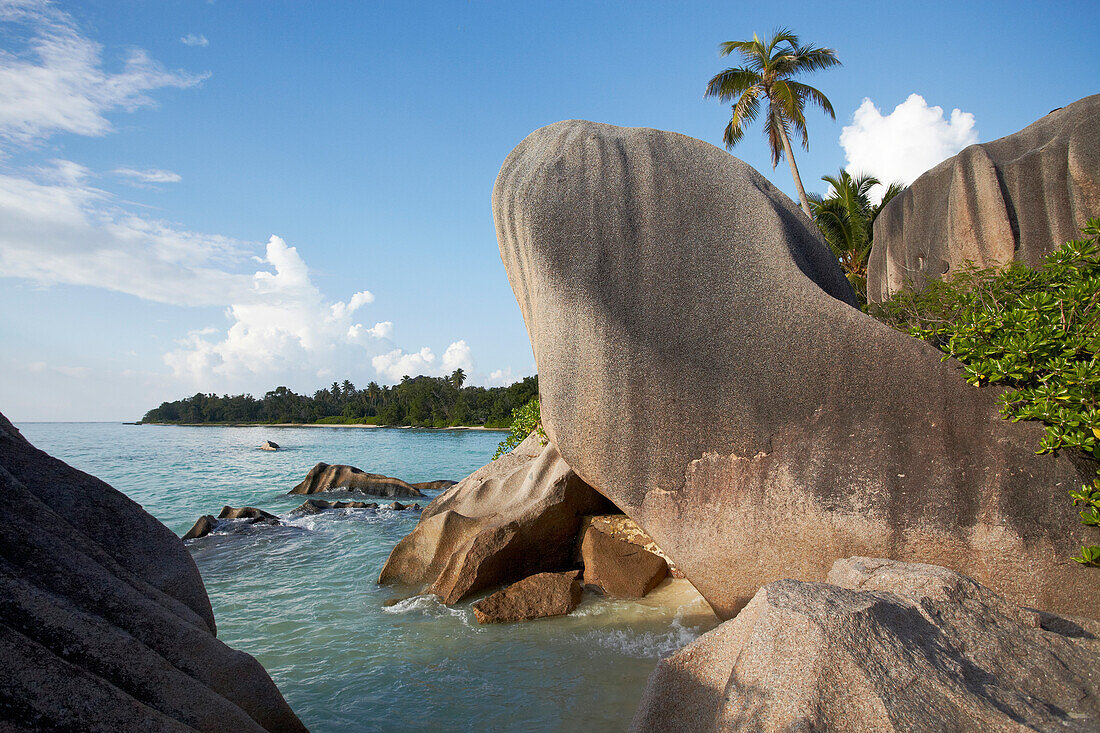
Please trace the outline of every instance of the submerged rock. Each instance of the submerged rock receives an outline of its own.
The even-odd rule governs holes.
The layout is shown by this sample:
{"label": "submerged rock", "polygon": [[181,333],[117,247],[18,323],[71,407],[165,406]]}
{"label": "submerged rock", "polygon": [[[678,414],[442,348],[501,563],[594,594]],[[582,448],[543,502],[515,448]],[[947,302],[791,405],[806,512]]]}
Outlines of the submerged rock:
{"label": "submerged rock", "polygon": [[399,542],[390,555],[380,575],[379,583],[422,587],[450,605],[478,591],[517,580],[535,573],[560,570],[571,566],[574,541],[583,515],[613,511],[613,507],[569,468],[552,445],[541,446],[533,433],[511,452],[481,468],[426,506],[414,531]]}
{"label": "submerged rock", "polygon": [[473,604],[473,610],[478,623],[508,623],[569,614],[579,604],[583,592],[580,582],[580,571],[573,571],[541,573],[529,576]]}
{"label": "submerged rock", "polygon": [[669,569],[664,559],[636,544],[607,534],[596,525],[590,525],[586,530],[581,542],[581,560],[584,566],[583,578],[585,585],[595,586],[608,595],[627,598],[637,598],[644,597],[667,577]]}
{"label": "submerged rock", "polygon": [[215,528],[217,524],[217,519],[211,515],[204,515],[198,519],[191,529],[181,537],[182,540],[187,540],[201,538],[211,533]]}
{"label": "submerged rock", "polygon": [[0,565],[0,705],[5,728],[36,730],[240,730],[305,731],[268,675],[252,657],[216,640],[214,616],[198,570],[183,543],[169,530],[118,490],[35,449],[6,418],[0,416]]}
{"label": "submerged rock", "polygon": [[193,526],[181,539],[186,540],[194,539],[206,536],[215,530],[220,520],[248,520],[248,524],[263,524],[276,525],[280,524],[278,517],[262,510],[252,507],[235,508],[230,506],[224,506],[216,519],[211,515],[205,515],[199,518]]}
{"label": "submerged rock", "polygon": [[1092,480],[1097,465],[1071,453],[1035,455],[1045,433],[1042,424],[1008,422],[1000,416],[994,390],[974,388],[930,345],[897,332],[861,313],[836,259],[799,207],[746,164],[710,144],[674,133],[566,120],[531,133],[506,159],[494,188],[493,205],[501,254],[526,323],[538,367],[543,427],[565,463],[639,524],[725,619],[736,613],[761,586],[778,579],[824,580],[834,560],[858,554],[917,560],[964,570],[1015,602],[1076,615],[1100,615],[1100,587],[1095,570],[1079,567],[1068,558],[1096,538],[1080,522],[1066,492]]}
{"label": "submerged rock", "polygon": [[981,267],[1003,265],[1015,259],[1036,266],[1047,253],[1079,235],[1087,219],[1100,212],[1100,95],[1092,95],[1050,113],[1023,130],[990,142],[972,145],[923,174],[883,209],[874,223],[874,244],[868,264],[868,299],[883,302],[911,281],[917,286],[956,269],[968,260]]}
{"label": "submerged rock", "polygon": [[631,728],[635,731],[726,730],[778,731],[807,730],[943,731],[1044,730],[1090,731],[1100,729],[1100,622],[1064,618],[1015,606],[971,579],[941,567],[862,558],[837,561],[828,577],[831,584],[783,580],[764,586],[734,619],[726,622],[659,663],[651,676]]}
{"label": "submerged rock", "polygon": [[265,441],[260,447],[261,450],[272,451],[277,451],[281,448],[278,444],[272,441]]}
{"label": "submerged rock", "polygon": [[365,472],[352,466],[344,465],[330,465],[322,462],[315,465],[302,482],[291,490],[288,494],[310,494],[333,490],[348,490],[385,498],[413,498],[425,496],[420,490],[400,479]]}
{"label": "submerged rock", "polygon": [[327,510],[351,508],[352,509],[376,509],[380,506],[375,502],[365,503],[367,502],[353,501],[347,502],[343,501],[331,502],[319,499],[308,499],[290,513],[304,515],[312,515],[319,514]]}

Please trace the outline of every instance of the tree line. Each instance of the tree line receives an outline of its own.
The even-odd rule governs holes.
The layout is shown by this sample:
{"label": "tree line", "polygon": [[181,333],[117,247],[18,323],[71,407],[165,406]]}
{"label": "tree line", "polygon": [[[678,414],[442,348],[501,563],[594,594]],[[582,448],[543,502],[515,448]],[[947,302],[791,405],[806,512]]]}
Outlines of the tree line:
{"label": "tree line", "polygon": [[141,423],[201,424],[206,423],[288,423],[367,424],[428,427],[475,426],[506,428],[511,424],[512,412],[538,396],[537,377],[528,377],[507,387],[464,386],[466,375],[461,368],[447,377],[407,376],[397,385],[380,385],[372,380],[366,388],[358,389],[348,380],[317,391],[311,396],[298,394],[283,386],[270,391],[259,399],[247,394],[235,395],[197,394],[180,400],[163,403],[143,416]]}

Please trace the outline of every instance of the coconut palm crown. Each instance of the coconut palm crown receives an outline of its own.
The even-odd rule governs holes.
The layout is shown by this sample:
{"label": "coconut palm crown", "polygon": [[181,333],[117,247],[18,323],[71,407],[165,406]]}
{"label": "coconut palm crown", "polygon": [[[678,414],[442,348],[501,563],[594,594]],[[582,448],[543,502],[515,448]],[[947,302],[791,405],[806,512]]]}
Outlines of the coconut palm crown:
{"label": "coconut palm crown", "polygon": [[763,121],[771,151],[773,170],[784,155],[788,160],[803,210],[812,218],[810,205],[801,181],[790,144],[789,135],[791,131],[800,134],[803,148],[809,150],[804,111],[807,101],[819,107],[834,120],[835,114],[832,105],[823,93],[814,87],[795,81],[793,77],[839,65],[835,50],[801,44],[797,36],[789,29],[779,28],[765,42],[754,34],[752,41],[729,41],[719,45],[722,57],[738,51],[745,65],[726,69],[714,76],[707,85],[705,97],[716,97],[723,102],[733,101],[731,119],[725,130],[724,143],[730,151],[744,137],[745,127],[760,115],[763,99],[767,100],[767,111]]}

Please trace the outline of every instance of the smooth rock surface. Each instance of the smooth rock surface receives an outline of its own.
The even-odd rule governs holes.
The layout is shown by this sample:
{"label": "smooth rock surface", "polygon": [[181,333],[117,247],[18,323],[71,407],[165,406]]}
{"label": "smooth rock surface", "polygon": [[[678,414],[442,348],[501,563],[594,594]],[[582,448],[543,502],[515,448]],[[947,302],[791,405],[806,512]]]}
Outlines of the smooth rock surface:
{"label": "smooth rock surface", "polygon": [[1050,113],[1023,130],[991,142],[972,145],[923,174],[885,207],[874,223],[874,245],[868,264],[868,295],[871,301],[884,301],[911,281],[917,286],[956,269],[968,259],[980,267],[1002,265],[1016,259],[1034,265],[1065,241],[1078,238],[1087,219],[1100,215],[1100,95],[1092,95]]}
{"label": "smooth rock surface", "polygon": [[580,571],[570,571],[541,573],[529,576],[473,604],[473,610],[478,623],[508,623],[569,614],[579,604],[583,591],[580,581]]}
{"label": "smooth rock surface", "polygon": [[554,445],[541,446],[534,433],[509,453],[479,469],[430,503],[423,511],[415,530],[396,545],[380,574],[379,583],[404,585],[439,596],[444,603],[455,603],[476,592],[545,571],[557,571],[571,566],[574,541],[583,515],[613,511],[609,502],[585,483],[564,463]]}
{"label": "smooth rock surface", "polygon": [[218,519],[244,519],[251,520],[251,523],[266,523],[279,524],[278,518],[274,515],[254,507],[244,507],[236,508],[229,506],[224,506],[218,516]]}
{"label": "smooth rock surface", "polygon": [[797,206],[748,165],[709,144],[673,133],[566,120],[531,133],[507,158],[496,181],[493,203],[501,254],[527,326],[538,368],[543,426],[565,463],[640,525],[723,617],[732,617],[763,585],[783,577],[823,581],[835,559],[861,555],[916,560],[964,570],[1017,603],[1075,615],[1100,616],[1098,571],[1079,567],[1069,558],[1096,535],[1081,525],[1066,493],[1095,475],[1096,465],[1069,453],[1038,456],[1043,426],[1002,420],[992,390],[971,387],[934,347],[890,329],[852,307],[855,298],[836,261]]}
{"label": "smooth rock surface", "polygon": [[762,588],[740,614],[660,662],[650,678],[632,726],[632,731],[746,730],[759,731],[829,730],[844,731],[1094,731],[1100,728],[1100,623],[1039,613],[1011,604],[971,579],[940,567],[865,558],[838,560],[829,576],[830,584],[782,580]]}
{"label": "smooth rock surface", "polygon": [[300,484],[294,487],[288,494],[312,494],[325,491],[340,490],[356,491],[373,496],[388,498],[415,498],[425,496],[420,490],[400,479],[365,472],[352,466],[342,465],[330,465],[322,462],[315,465]]}
{"label": "smooth rock surface", "polygon": [[638,546],[665,560],[668,568],[668,573],[671,577],[681,579],[685,577],[682,571],[678,570],[664,551],[660,549],[650,536],[632,519],[624,514],[618,514],[585,516],[578,532],[574,560],[581,565],[581,548],[584,537],[589,527],[594,527],[603,533],[610,536]]}
{"label": "smooth rock surface", "polygon": [[217,526],[217,518],[212,515],[202,515],[196,522],[189,531],[180,538],[183,540],[189,540],[203,537],[211,533]]}
{"label": "smooth rock surface", "polygon": [[132,730],[305,730],[263,668],[251,656],[232,649],[216,639],[213,612],[196,566],[181,540],[132,501],[100,480],[74,469],[31,446],[5,417],[0,417],[0,568],[0,727],[13,729],[105,731]]}
{"label": "smooth rock surface", "polygon": [[458,483],[453,480],[434,480],[430,481],[410,484],[415,488],[421,491],[429,490],[440,491],[448,489]]}
{"label": "smooth rock surface", "polygon": [[627,598],[642,598],[668,576],[669,568],[664,559],[636,544],[612,536],[601,530],[598,526],[590,525],[586,530],[581,541],[581,560],[584,566],[583,577],[585,585],[595,586],[608,595]]}

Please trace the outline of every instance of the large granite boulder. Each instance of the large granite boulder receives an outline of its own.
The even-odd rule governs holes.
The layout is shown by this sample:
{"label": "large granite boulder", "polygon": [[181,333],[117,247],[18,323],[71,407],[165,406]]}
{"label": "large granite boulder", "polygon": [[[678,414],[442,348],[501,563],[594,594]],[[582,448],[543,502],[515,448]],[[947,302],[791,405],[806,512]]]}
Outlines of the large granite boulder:
{"label": "large granite boulder", "polygon": [[580,570],[549,572],[532,575],[486,597],[473,605],[473,610],[478,623],[509,623],[570,614],[580,602],[583,592],[580,580]]}
{"label": "large granite boulder", "polygon": [[598,526],[590,525],[585,531],[580,546],[581,561],[584,567],[583,579],[586,586],[594,586],[607,595],[628,598],[642,598],[659,585],[669,575],[669,568],[665,559],[634,543],[603,532]]}
{"label": "large granite boulder", "polygon": [[660,662],[650,678],[632,726],[633,731],[755,730],[760,732],[805,730],[868,731],[1094,731],[1100,729],[1100,623],[1036,612],[1016,606],[971,579],[940,567],[861,558],[837,561],[826,584],[784,580],[764,586],[740,614]]}
{"label": "large granite boulder", "polygon": [[310,470],[305,479],[287,493],[308,495],[320,492],[338,490],[353,491],[379,497],[390,498],[416,498],[425,496],[419,489],[400,479],[365,472],[355,467],[346,465],[332,465],[321,462],[317,464]]}
{"label": "large granite boulder", "polygon": [[566,120],[535,131],[507,157],[495,185],[493,203],[501,254],[527,326],[539,372],[542,423],[565,463],[640,525],[723,617],[731,617],[764,585],[781,577],[822,581],[836,558],[865,555],[927,562],[965,571],[1017,603],[1077,615],[1100,616],[1100,571],[1079,567],[1070,558],[1082,544],[1095,542],[1095,530],[1082,527],[1066,493],[1095,476],[1096,464],[1070,453],[1036,456],[1044,428],[1000,418],[993,390],[974,388],[930,345],[897,332],[856,310],[852,290],[822,239],[796,205],[748,165],[710,144],[673,133]]}
{"label": "large granite boulder", "polygon": [[414,531],[397,544],[380,573],[379,583],[400,585],[439,596],[444,603],[454,603],[483,589],[515,581],[536,573],[571,568],[574,542],[583,515],[612,511],[610,503],[578,477],[561,458],[553,444],[542,446],[534,433],[511,452],[482,467],[427,505]]}
{"label": "large granite boulder", "polygon": [[134,502],[96,478],[76,470],[36,449],[0,414],[0,666],[0,719],[11,729],[112,731],[121,730],[305,730],[263,668],[251,657],[217,641],[211,607],[197,568],[181,540]]}
{"label": "large granite boulder", "polygon": [[1001,265],[1017,259],[1033,265],[1064,242],[1077,237],[1088,218],[1100,215],[1100,97],[1093,95],[1054,111],[1017,133],[983,144],[972,145],[920,176],[909,188],[886,205],[874,224],[874,245],[868,265],[868,296],[871,301],[884,301],[911,281],[915,287],[956,269],[968,260],[981,267]]}

